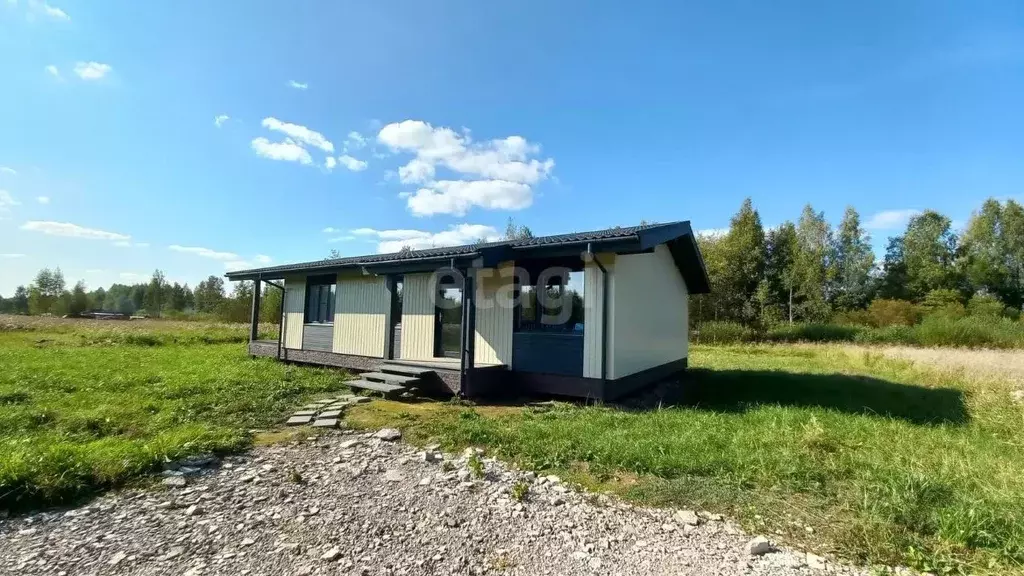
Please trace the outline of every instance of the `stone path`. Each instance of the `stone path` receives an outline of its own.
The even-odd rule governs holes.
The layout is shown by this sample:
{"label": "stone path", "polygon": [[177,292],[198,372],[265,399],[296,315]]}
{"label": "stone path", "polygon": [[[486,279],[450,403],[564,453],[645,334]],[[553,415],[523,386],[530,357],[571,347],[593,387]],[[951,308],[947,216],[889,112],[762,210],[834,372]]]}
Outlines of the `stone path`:
{"label": "stone path", "polygon": [[637,508],[608,497],[579,493],[555,477],[541,477],[513,470],[474,451],[455,456],[415,449],[402,443],[395,429],[369,434],[334,431],[297,443],[256,448],[246,455],[228,458],[210,472],[191,476],[174,475],[175,485],[109,494],[79,508],[0,520],[0,572],[33,575],[281,575],[348,574],[367,575],[506,574],[529,575],[604,574],[630,576],[664,574],[723,575],[809,575],[821,573],[867,574],[861,570],[828,563],[815,556],[777,548],[769,541],[750,537],[722,517],[694,512]]}
{"label": "stone path", "polygon": [[284,423],[289,426],[296,426],[309,425],[319,428],[338,428],[342,414],[348,406],[371,401],[369,397],[347,394],[333,398],[315,401],[300,408]]}

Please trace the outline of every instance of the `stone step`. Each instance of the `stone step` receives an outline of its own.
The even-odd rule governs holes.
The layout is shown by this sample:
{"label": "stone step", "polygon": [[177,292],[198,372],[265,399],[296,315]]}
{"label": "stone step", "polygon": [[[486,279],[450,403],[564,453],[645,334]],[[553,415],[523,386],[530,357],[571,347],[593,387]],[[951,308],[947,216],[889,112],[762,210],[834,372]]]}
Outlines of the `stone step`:
{"label": "stone step", "polygon": [[383,382],[364,380],[356,380],[346,381],[345,384],[352,388],[370,390],[380,392],[385,395],[397,394],[408,389],[404,386],[395,384],[390,384]]}
{"label": "stone step", "polygon": [[384,382],[390,384],[395,384],[405,386],[415,386],[421,383],[421,379],[416,376],[407,376],[403,375],[379,372],[368,372],[360,375],[362,379],[371,381]]}
{"label": "stone step", "polygon": [[385,364],[381,364],[378,368],[378,372],[382,373],[415,377],[421,377],[433,373],[434,369],[421,367],[387,363]]}

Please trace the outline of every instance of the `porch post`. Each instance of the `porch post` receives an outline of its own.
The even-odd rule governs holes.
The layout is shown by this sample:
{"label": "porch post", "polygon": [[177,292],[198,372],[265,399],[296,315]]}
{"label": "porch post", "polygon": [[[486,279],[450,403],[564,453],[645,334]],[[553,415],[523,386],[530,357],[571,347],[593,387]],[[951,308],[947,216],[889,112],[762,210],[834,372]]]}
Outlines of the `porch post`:
{"label": "porch post", "polygon": [[471,268],[467,268],[462,271],[462,308],[460,333],[460,395],[465,396],[471,392],[470,374],[474,365],[473,351],[475,330],[475,305],[472,270]]}
{"label": "porch post", "polygon": [[255,342],[258,338],[258,331],[260,307],[261,295],[261,280],[257,278],[254,282],[254,286],[251,313],[250,342]]}

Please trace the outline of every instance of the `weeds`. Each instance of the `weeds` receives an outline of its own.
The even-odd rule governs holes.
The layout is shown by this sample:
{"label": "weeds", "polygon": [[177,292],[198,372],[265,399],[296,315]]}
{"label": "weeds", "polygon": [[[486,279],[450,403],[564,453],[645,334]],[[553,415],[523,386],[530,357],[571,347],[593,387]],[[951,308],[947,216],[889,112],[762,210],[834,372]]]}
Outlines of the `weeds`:
{"label": "weeds", "polygon": [[518,502],[522,502],[525,499],[529,492],[530,487],[529,483],[524,480],[518,480],[512,487],[510,490],[510,495],[512,499]]}
{"label": "weeds", "polygon": [[467,466],[471,473],[472,477],[479,479],[484,477],[484,466],[480,457],[475,452],[467,458]]}

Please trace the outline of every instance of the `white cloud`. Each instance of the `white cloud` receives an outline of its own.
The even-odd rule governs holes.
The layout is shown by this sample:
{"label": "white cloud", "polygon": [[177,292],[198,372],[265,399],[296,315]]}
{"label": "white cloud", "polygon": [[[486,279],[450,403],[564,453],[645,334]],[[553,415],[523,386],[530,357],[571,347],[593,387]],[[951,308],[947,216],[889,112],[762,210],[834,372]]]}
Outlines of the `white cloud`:
{"label": "white cloud", "polygon": [[112,245],[116,247],[123,247],[127,248],[132,246],[131,242],[121,240],[123,241],[115,241]]}
{"label": "white cloud", "polygon": [[715,228],[698,230],[696,234],[714,238],[721,237],[727,235],[729,231],[728,227],[724,228]]}
{"label": "white cloud", "polygon": [[38,196],[36,199],[39,204],[48,205],[51,201],[51,199],[47,196]]}
{"label": "white cloud", "polygon": [[4,253],[0,254],[0,258],[5,259],[15,259],[22,258],[26,257],[26,254],[18,253]]}
{"label": "white cloud", "polygon": [[0,166],[0,172],[1,172],[12,175],[17,175],[18,173],[15,169],[5,166]]}
{"label": "white cloud", "polygon": [[415,249],[471,244],[480,240],[491,241],[500,239],[500,235],[494,227],[474,224],[460,224],[451,226],[447,230],[435,233],[425,231],[404,229],[386,230],[378,230],[367,228],[362,228],[350,231],[353,235],[373,237],[378,240],[378,252],[383,253],[397,252],[406,246]]}
{"label": "white cloud", "polygon": [[338,157],[338,161],[350,171],[358,172],[366,169],[368,165],[367,162],[356,159],[346,154]]}
{"label": "white cloud", "polygon": [[151,277],[148,275],[143,273],[129,272],[122,272],[118,275],[122,280],[135,281],[148,279]]}
{"label": "white cloud", "polygon": [[84,227],[70,223],[47,221],[29,221],[21,226],[21,230],[34,231],[49,235],[94,240],[129,241],[131,236],[123,234]]}
{"label": "white cloud", "polygon": [[875,214],[864,224],[865,229],[884,230],[898,229],[904,227],[911,218],[921,213],[921,210],[911,209],[901,209],[882,211]]}
{"label": "white cloud", "polygon": [[173,251],[194,254],[203,257],[212,259],[229,261],[242,259],[239,255],[229,252],[217,251],[202,247],[190,247],[178,245],[170,245],[168,248]]}
{"label": "white cloud", "polygon": [[265,128],[283,133],[291,139],[298,143],[316,147],[328,153],[334,153],[334,145],[321,134],[304,126],[290,123],[284,122],[272,117],[263,119],[262,124]]}
{"label": "white cloud", "polygon": [[309,152],[289,138],[286,138],[284,142],[274,143],[263,137],[258,137],[251,141],[251,147],[259,156],[273,160],[296,162],[305,165],[312,164],[312,158]]}
{"label": "white cloud", "polygon": [[147,243],[136,243],[135,246],[139,248],[149,248],[151,244]]}
{"label": "white cloud", "polygon": [[217,128],[219,128],[226,122],[231,118],[227,114],[222,114],[215,117],[214,123]]}
{"label": "white cloud", "polygon": [[[28,5],[30,11],[29,18],[33,18],[37,14],[42,15],[59,20],[70,20],[69,15],[63,10],[57,7],[50,5],[44,1],[40,0],[29,0]],[[8,0],[8,4],[17,4],[16,0]]]}
{"label": "white cloud", "polygon": [[426,161],[416,158],[405,165],[400,167],[398,171],[399,178],[402,183],[421,183],[433,180],[435,173],[434,165]]}
{"label": "white cloud", "polygon": [[11,207],[20,205],[21,203],[12,196],[8,191],[0,189],[0,213],[8,212]]}
{"label": "white cloud", "polygon": [[326,157],[324,167],[328,172],[332,171],[335,167],[337,163],[334,157],[329,156]]}
{"label": "white cloud", "polygon": [[89,62],[77,62],[74,68],[74,73],[84,80],[96,80],[101,79],[109,73],[112,69],[111,65],[91,61]]}
{"label": "white cloud", "polygon": [[351,235],[345,235],[343,236],[333,237],[328,239],[328,243],[334,243],[351,241],[356,239],[356,237]]}
{"label": "white cloud", "polygon": [[272,262],[272,258],[266,255],[259,254],[254,257],[255,261],[260,264],[268,264]]}
{"label": "white cloud", "polygon": [[294,80],[289,80],[288,85],[289,87],[300,90],[304,90],[308,89],[308,83],[301,83]]}
{"label": "white cloud", "polygon": [[470,208],[475,207],[491,210],[519,210],[529,207],[532,203],[533,197],[532,190],[528,184],[499,180],[467,181],[448,181],[432,182],[428,187],[422,188],[407,196],[407,206],[415,216],[426,216],[440,214],[465,215]]}
{"label": "white cloud", "polygon": [[62,79],[61,74],[57,66],[51,64],[46,66],[45,69],[50,75],[57,79]]}
{"label": "white cloud", "polygon": [[[475,143],[466,129],[461,133],[446,127],[436,128],[425,122],[413,119],[383,126],[376,139],[394,151],[414,153],[415,158],[398,170],[402,183],[426,184],[419,190],[406,196],[409,209],[416,215],[445,214],[463,215],[470,208],[476,206],[489,209],[519,210],[531,206],[533,197],[532,186],[549,177],[554,167],[554,160],[533,158],[540,153],[540,146],[529,142],[521,136],[514,136]],[[467,179],[434,181],[436,166],[442,166]]]}
{"label": "white cloud", "polygon": [[347,136],[345,143],[346,149],[353,149],[355,150],[360,149],[366,146],[367,142],[366,138],[360,133],[356,131],[350,131]]}
{"label": "white cloud", "polygon": [[322,230],[322,232],[328,234],[340,232],[340,230],[333,227],[327,227]]}

